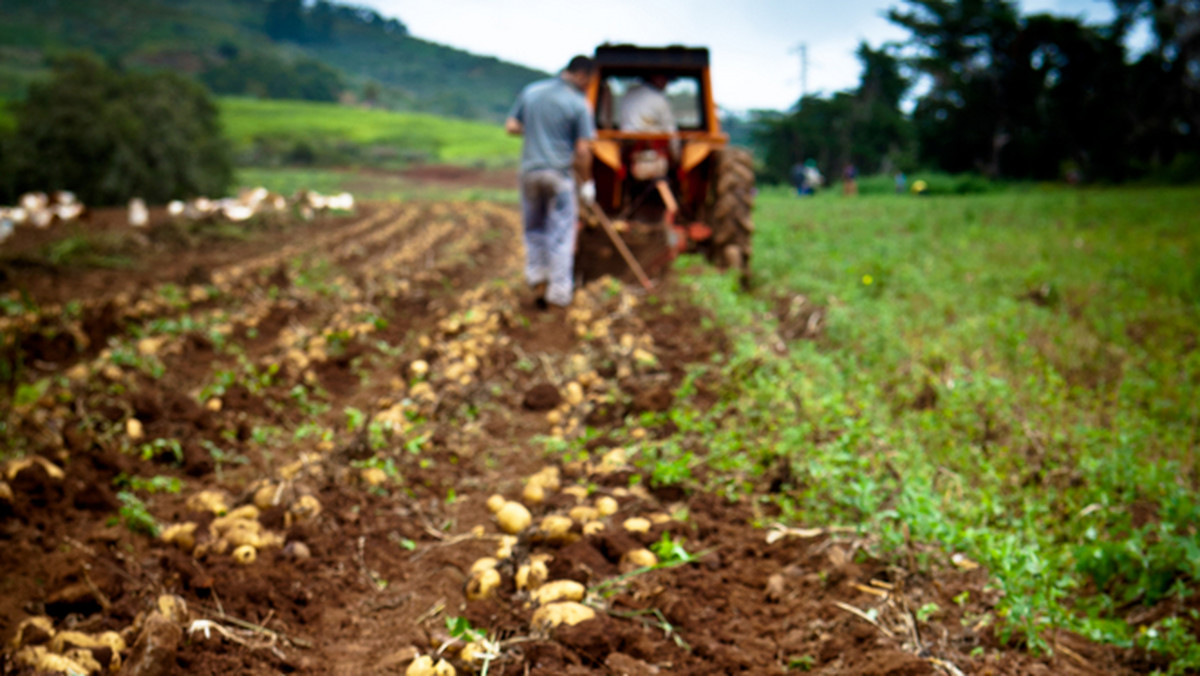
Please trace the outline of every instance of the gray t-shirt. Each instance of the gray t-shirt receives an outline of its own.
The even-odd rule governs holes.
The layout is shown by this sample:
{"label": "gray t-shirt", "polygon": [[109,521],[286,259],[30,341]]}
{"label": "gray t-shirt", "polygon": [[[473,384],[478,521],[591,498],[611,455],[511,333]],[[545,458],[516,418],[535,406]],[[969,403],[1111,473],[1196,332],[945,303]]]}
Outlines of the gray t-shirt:
{"label": "gray t-shirt", "polygon": [[592,114],[582,93],[568,82],[556,77],[531,83],[521,92],[513,106],[509,116],[522,123],[524,128],[521,167],[523,173],[547,168],[567,173],[571,169],[575,145],[578,139],[595,139],[595,126]]}

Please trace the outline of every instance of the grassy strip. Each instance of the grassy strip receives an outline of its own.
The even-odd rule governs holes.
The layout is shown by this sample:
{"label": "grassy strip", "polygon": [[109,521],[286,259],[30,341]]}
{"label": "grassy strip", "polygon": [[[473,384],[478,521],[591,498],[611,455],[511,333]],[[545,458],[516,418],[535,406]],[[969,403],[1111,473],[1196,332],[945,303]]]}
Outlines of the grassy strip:
{"label": "grassy strip", "polygon": [[[710,273],[688,278],[698,298],[735,337],[733,353],[719,367],[732,386],[709,413],[678,411],[670,414],[679,434],[642,450],[651,475],[669,483],[704,462],[717,489],[742,496],[768,471],[787,466],[791,478],[775,499],[787,517],[801,523],[851,523],[880,536],[885,550],[901,548],[908,537],[966,555],[986,566],[1004,597],[998,610],[1002,637],[1043,650],[1045,629],[1061,625],[1098,640],[1125,645],[1137,643],[1172,656],[1171,674],[1200,667],[1200,650],[1191,634],[1198,620],[1183,602],[1200,577],[1196,452],[1200,436],[1200,268],[1194,218],[1197,190],[1038,191],[966,197],[822,197],[800,200],[782,191],[765,191],[760,199],[754,268],[763,285],[752,295],[741,294],[729,278]],[[779,297],[792,303],[799,292],[826,317],[820,338],[784,343],[777,337]],[[1151,625],[1126,622],[1141,607],[1168,603],[1168,618]]]}
{"label": "grassy strip", "polygon": [[520,153],[520,139],[507,136],[499,125],[413,113],[403,113],[322,103],[225,97],[219,100],[226,135],[242,160],[275,159],[290,163],[305,162],[320,164],[339,163],[381,165],[417,160],[443,162],[480,162],[494,164],[513,163]]}

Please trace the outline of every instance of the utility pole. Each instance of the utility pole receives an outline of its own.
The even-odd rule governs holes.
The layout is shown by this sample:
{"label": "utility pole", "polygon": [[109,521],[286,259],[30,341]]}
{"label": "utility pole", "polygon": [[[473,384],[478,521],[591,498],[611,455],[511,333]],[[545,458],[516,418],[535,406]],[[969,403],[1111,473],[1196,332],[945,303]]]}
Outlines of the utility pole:
{"label": "utility pole", "polygon": [[800,72],[801,94],[801,100],[807,95],[807,72],[808,68],[807,43],[801,42],[789,52],[799,55],[800,60]]}

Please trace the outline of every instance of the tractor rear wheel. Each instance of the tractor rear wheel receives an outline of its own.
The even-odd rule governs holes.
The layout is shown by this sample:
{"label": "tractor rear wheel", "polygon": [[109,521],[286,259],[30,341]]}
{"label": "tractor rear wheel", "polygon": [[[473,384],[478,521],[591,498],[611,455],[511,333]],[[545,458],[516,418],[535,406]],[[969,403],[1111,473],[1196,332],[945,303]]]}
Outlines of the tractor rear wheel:
{"label": "tractor rear wheel", "polygon": [[713,159],[711,225],[713,232],[708,257],[719,266],[739,270],[744,282],[748,280],[751,249],[751,239],[754,229],[752,219],[755,185],[752,155],[744,149],[728,147],[715,151]]}

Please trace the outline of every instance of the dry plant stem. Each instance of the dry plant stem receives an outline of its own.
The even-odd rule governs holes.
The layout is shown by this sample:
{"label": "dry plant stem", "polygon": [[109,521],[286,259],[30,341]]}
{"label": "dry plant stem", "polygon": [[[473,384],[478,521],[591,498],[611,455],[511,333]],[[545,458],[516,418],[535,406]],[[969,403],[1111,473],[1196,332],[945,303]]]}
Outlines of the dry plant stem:
{"label": "dry plant stem", "polygon": [[211,608],[200,604],[196,604],[199,609],[216,615],[223,621],[248,630],[270,637],[274,640],[279,640],[297,647],[312,649],[314,645],[312,642],[302,638],[292,637],[257,624],[228,615],[222,610]]}
{"label": "dry plant stem", "polygon": [[856,616],[874,626],[889,638],[894,637],[893,633],[863,611],[848,604],[838,601],[834,601],[834,605]]}
{"label": "dry plant stem", "polygon": [[965,674],[957,667],[953,664],[949,662],[935,658],[929,658],[929,662],[945,670],[951,674],[951,676],[965,676]]}

